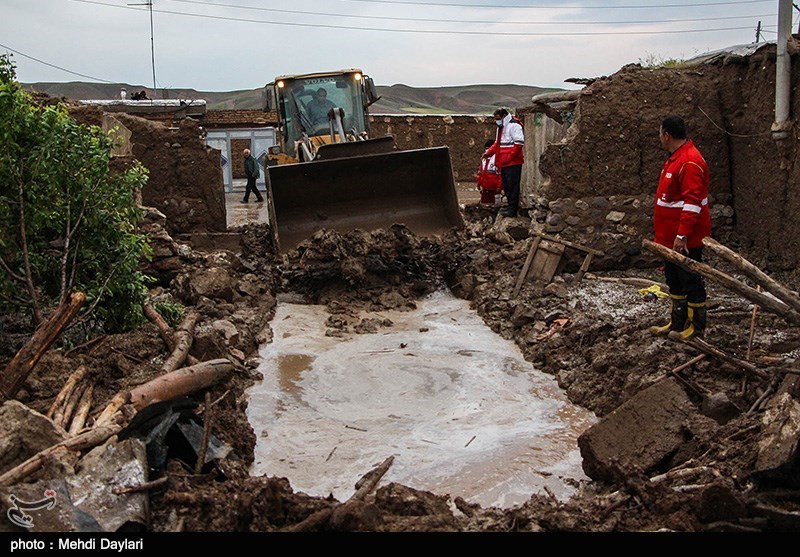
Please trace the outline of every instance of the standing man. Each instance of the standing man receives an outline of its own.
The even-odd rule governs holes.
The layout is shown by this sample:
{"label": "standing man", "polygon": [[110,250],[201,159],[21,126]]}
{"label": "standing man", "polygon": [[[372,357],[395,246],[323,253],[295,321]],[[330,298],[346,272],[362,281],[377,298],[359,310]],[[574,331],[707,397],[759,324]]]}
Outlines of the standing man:
{"label": "standing man", "polygon": [[255,194],[258,202],[263,202],[263,197],[257,188],[256,181],[260,174],[258,163],[254,157],[252,157],[250,149],[246,148],[243,150],[244,158],[244,166],[247,179],[246,191],[242,203],[248,203],[251,190]]}
{"label": "standing man", "polygon": [[483,158],[495,157],[495,165],[500,169],[502,185],[507,201],[507,205],[501,212],[501,216],[512,217],[518,216],[521,174],[524,158],[523,150],[524,142],[524,136],[522,124],[519,120],[510,115],[506,108],[501,108],[492,113],[498,128],[495,142],[484,153]]}
{"label": "standing man", "polygon": [[[708,204],[709,173],[706,161],[687,135],[685,122],[678,116],[669,116],[663,120],[660,129],[660,140],[663,148],[670,153],[661,174],[656,195],[654,212],[655,242],[672,249],[696,261],[701,261],[703,248],[702,239],[711,234],[711,222]],[[666,260],[664,271],[671,298],[671,319],[667,325],[650,329],[655,334],[667,334],[671,331],[679,332],[684,340],[703,335],[706,325],[706,292],[703,278]]]}

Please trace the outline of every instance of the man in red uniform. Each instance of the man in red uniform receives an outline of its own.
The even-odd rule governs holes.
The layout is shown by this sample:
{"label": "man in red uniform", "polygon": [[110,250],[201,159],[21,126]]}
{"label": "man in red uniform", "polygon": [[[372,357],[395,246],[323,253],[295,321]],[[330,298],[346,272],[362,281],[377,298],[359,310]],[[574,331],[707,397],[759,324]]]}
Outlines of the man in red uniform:
{"label": "man in red uniform", "polygon": [[[656,195],[654,212],[655,242],[670,248],[696,261],[701,261],[703,248],[702,239],[711,234],[711,222],[708,201],[709,174],[706,162],[692,141],[687,138],[686,125],[681,117],[669,116],[663,120],[660,129],[660,140],[662,145],[670,154],[661,174]],[[671,320],[666,326],[652,328],[654,334],[667,334],[671,331],[677,331],[685,339],[703,335],[706,325],[706,292],[703,278],[666,260],[664,267],[665,278],[670,290],[671,304]]]}
{"label": "man in red uniform", "polygon": [[522,123],[511,115],[506,109],[501,108],[492,113],[498,128],[496,140],[483,154],[484,159],[495,155],[495,164],[500,170],[503,188],[508,204],[501,212],[501,215],[508,217],[516,217],[519,209],[519,201],[521,174],[524,157],[523,151],[524,143],[524,135]]}

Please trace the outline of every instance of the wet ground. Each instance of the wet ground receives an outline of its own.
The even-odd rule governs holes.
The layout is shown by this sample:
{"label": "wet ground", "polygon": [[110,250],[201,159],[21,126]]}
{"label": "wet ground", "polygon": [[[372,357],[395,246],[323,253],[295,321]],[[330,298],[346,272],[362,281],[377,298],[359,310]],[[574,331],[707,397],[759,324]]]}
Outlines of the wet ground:
{"label": "wet ground", "polygon": [[576,482],[584,479],[576,438],[595,421],[594,415],[570,403],[553,378],[537,371],[525,360],[516,345],[495,335],[465,302],[440,291],[421,301],[413,312],[385,311],[362,316],[382,323],[376,334],[357,334],[343,338],[325,336],[328,314],[324,306],[279,304],[273,323],[274,341],[261,350],[263,381],[249,390],[248,417],[258,438],[252,474],[287,477],[297,491],[344,500],[352,494],[355,479],[391,454],[396,460],[385,479],[488,506],[510,507],[527,501],[531,494],[546,489],[564,500],[573,493]]}

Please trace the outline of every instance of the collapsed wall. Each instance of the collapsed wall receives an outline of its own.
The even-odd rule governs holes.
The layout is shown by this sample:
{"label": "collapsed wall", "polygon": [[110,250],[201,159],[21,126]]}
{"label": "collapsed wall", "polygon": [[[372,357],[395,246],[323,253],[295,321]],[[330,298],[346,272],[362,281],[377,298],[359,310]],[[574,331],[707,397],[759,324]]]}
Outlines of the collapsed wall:
{"label": "collapsed wall", "polygon": [[[142,192],[142,203],[146,206],[154,207],[166,215],[168,232],[173,235],[197,232],[221,232],[227,230],[223,179],[219,151],[206,146],[198,122],[190,118],[182,119],[178,127],[168,127],[161,123],[122,113],[114,113],[112,117],[129,131],[130,152],[149,172],[149,178]],[[85,106],[69,106],[71,115],[83,124],[103,126],[103,112],[100,108]]]}
{"label": "collapsed wall", "polygon": [[[572,124],[561,142],[547,146],[538,163],[543,178],[528,193],[533,216],[544,230],[606,251],[607,256],[594,269],[646,264],[654,258],[640,252],[641,238],[651,238],[653,197],[666,154],[661,147],[657,133],[663,117],[675,113],[686,119],[690,135],[708,162],[711,177],[710,204],[715,237],[723,241],[739,241],[739,247],[775,269],[795,267],[800,260],[800,222],[791,217],[800,210],[800,195],[793,186],[800,181],[797,127],[789,139],[775,142],[771,137],[775,89],[775,46],[767,45],[747,56],[733,54],[682,67],[644,68],[638,65],[626,66],[612,76],[596,80],[581,92]],[[797,114],[800,92],[796,85],[800,78],[800,64],[796,56],[793,62],[792,114]]]}
{"label": "collapsed wall", "polygon": [[449,147],[455,180],[462,182],[474,182],[486,140],[495,138],[497,129],[492,118],[478,115],[370,115],[370,137],[377,137],[388,134],[395,134],[397,148],[402,150],[427,148],[445,146]]}

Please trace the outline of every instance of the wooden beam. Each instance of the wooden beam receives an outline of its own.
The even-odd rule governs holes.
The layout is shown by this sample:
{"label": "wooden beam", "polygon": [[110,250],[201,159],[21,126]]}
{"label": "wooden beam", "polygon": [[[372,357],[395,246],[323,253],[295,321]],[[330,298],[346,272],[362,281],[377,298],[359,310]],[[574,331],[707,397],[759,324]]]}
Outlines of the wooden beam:
{"label": "wooden beam", "polygon": [[689,271],[703,276],[720,284],[759,305],[766,310],[782,317],[794,324],[800,324],[800,314],[776,298],[757,291],[732,277],[706,264],[691,259],[669,248],[645,239],[642,244],[643,248]]}
{"label": "wooden beam", "polygon": [[534,238],[528,253],[527,257],[512,294],[512,300],[516,298],[529,272],[532,261],[542,239],[542,238],[538,236]]}
{"label": "wooden beam", "polygon": [[597,256],[603,256],[604,252],[575,243],[567,240],[556,237],[550,236],[538,231],[534,231],[533,234],[546,240],[563,244],[567,246],[584,252],[591,253]]}
{"label": "wooden beam", "polygon": [[759,285],[765,290],[773,295],[796,311],[800,313],[800,296],[796,293],[773,279],[767,275],[758,267],[737,253],[709,237],[703,239],[703,243],[705,247],[730,263],[740,271]]}
{"label": "wooden beam", "polygon": [[52,314],[37,327],[32,337],[19,351],[7,365],[0,376],[0,403],[15,396],[17,392],[43,355],[77,314],[86,299],[86,295],[81,292],[74,292],[61,304],[54,310]]}

